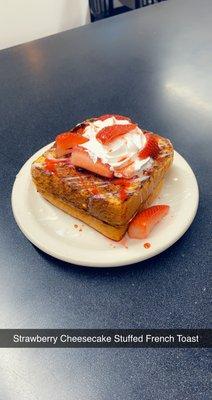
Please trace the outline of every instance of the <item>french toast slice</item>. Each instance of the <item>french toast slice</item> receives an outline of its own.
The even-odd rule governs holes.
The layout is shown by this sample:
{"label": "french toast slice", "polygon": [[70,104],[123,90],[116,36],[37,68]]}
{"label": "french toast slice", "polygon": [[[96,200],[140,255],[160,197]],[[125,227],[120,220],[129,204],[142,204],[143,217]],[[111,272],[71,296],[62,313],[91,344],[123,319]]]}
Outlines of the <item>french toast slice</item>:
{"label": "french toast slice", "polygon": [[[160,154],[154,161],[150,170],[146,171],[145,181],[136,177],[127,180],[127,186],[125,180],[120,179],[120,185],[118,179],[111,179],[105,178],[83,169],[77,168],[68,162],[69,158],[59,159],[59,161],[56,157],[55,145],[33,162],[31,171],[33,180],[37,190],[42,196],[54,205],[69,214],[83,221],[111,239],[118,241],[122,238],[128,227],[129,222],[139,210],[150,205],[154,201],[163,182],[164,178],[172,163],[174,151],[172,146],[169,140],[158,135],[152,133],[157,140],[160,147]],[[50,167],[46,169],[46,160],[50,160]]]}
{"label": "french toast slice", "polygon": [[[81,209],[75,207],[69,203],[65,201],[60,199],[56,196],[53,195],[46,192],[41,192],[42,196],[48,201],[56,207],[70,215],[80,220],[112,240],[116,241],[120,241],[122,239],[128,228],[128,223],[124,225],[116,226],[110,225],[105,222],[98,219],[89,214],[85,211]],[[161,190],[163,185],[163,180],[161,180],[158,185],[147,199],[142,205],[140,209],[149,207],[152,203],[157,197]]]}

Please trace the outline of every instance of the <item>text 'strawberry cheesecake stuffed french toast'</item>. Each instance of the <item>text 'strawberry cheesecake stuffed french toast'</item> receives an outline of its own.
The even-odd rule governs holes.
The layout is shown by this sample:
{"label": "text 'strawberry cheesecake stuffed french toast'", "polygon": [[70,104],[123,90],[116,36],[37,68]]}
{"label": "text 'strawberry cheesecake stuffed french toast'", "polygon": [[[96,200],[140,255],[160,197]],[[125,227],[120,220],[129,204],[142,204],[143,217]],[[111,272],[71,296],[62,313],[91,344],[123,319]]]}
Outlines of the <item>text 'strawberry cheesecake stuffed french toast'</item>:
{"label": "text 'strawberry cheesecake stuffed french toast'", "polygon": [[140,210],[149,206],[156,198],[163,184],[164,177],[173,162],[173,148],[169,140],[151,132],[139,128],[130,118],[117,115],[104,115],[97,118],[88,119],[69,131],[57,136],[54,145],[32,164],[32,176],[38,192],[46,199],[55,206],[72,216],[79,219],[109,238],[118,241],[123,237],[131,220]]}

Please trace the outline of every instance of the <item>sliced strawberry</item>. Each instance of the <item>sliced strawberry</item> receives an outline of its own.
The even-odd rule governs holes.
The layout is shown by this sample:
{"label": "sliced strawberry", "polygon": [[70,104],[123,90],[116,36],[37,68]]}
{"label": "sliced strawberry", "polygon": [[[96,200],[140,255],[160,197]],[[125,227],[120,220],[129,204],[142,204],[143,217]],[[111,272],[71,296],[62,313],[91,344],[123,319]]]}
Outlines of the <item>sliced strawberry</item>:
{"label": "sliced strawberry", "polygon": [[97,118],[98,119],[102,121],[103,121],[109,118],[114,117],[118,120],[126,120],[131,121],[129,117],[127,117],[120,115],[108,114],[104,114],[106,115],[103,115]]}
{"label": "sliced strawberry", "polygon": [[73,128],[69,131],[72,132],[79,134],[77,135],[81,135],[83,134],[86,127],[87,125],[88,127],[88,122],[86,121],[83,122],[78,124]]}
{"label": "sliced strawberry", "polygon": [[144,148],[139,152],[139,157],[142,159],[149,158],[147,157],[157,158],[158,155],[160,151],[157,140],[156,139],[151,133],[147,132],[145,135],[146,139],[146,143]]}
{"label": "sliced strawberry", "polygon": [[66,132],[61,134],[56,137],[56,149],[57,157],[62,157],[65,155],[70,153],[72,148],[76,146],[77,145],[82,144],[88,141],[89,140],[78,133],[72,132]]}
{"label": "sliced strawberry", "polygon": [[128,233],[131,238],[142,239],[146,239],[149,234],[153,228],[168,212],[170,207],[167,205],[157,205],[150,207],[139,212],[131,222],[129,226]]}
{"label": "sliced strawberry", "polygon": [[71,163],[76,166],[79,167],[83,168],[96,174],[100,175],[104,177],[111,178],[113,177],[113,173],[110,169],[108,164],[103,164],[99,159],[98,161],[94,163],[88,153],[84,148],[78,146],[73,149],[71,156]]}
{"label": "sliced strawberry", "polygon": [[96,136],[97,140],[98,140],[103,144],[107,144],[117,137],[123,135],[124,135],[133,130],[138,126],[135,124],[128,124],[126,125],[116,125],[104,127],[104,128],[100,130]]}

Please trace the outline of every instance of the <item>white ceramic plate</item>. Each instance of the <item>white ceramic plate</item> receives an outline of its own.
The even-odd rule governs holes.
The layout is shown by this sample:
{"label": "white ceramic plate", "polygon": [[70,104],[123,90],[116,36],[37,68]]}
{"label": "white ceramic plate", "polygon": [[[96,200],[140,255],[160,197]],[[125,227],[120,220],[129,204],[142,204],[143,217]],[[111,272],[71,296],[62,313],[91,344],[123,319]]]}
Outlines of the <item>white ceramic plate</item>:
{"label": "white ceramic plate", "polygon": [[[166,178],[163,190],[157,200],[157,204],[170,204],[170,213],[154,228],[147,240],[138,240],[126,238],[120,243],[113,242],[86,225],[64,213],[46,201],[37,193],[31,180],[30,169],[32,161],[48,149],[50,144],[40,150],[29,159],[21,169],[17,176],[13,187],[12,196],[12,205],[13,211],[17,224],[28,239],[41,250],[57,258],[73,264],[96,267],[108,267],[121,266],[135,263],[152,257],[160,253],[169,247],[174,243],[184,234],[191,224],[197,211],[199,195],[197,182],[194,174],[189,165],[179,153],[175,152],[174,163]],[[143,246],[147,241],[152,246],[148,249]]]}

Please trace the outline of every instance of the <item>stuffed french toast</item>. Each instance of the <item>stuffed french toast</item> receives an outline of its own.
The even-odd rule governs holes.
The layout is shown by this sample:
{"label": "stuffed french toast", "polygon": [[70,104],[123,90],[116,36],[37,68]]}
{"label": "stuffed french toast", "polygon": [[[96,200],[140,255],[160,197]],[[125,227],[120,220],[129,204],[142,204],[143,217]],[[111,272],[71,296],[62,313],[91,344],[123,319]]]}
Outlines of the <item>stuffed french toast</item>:
{"label": "stuffed french toast", "polygon": [[33,162],[31,172],[37,191],[47,200],[55,206],[72,216],[84,222],[112,240],[119,241],[124,235],[127,230],[131,220],[143,209],[149,206],[156,198],[163,185],[164,178],[172,163],[174,154],[173,147],[169,140],[151,132],[142,129],[134,122],[130,118],[118,115],[105,115],[88,119],[68,131],[57,136],[52,147],[41,156]]}

